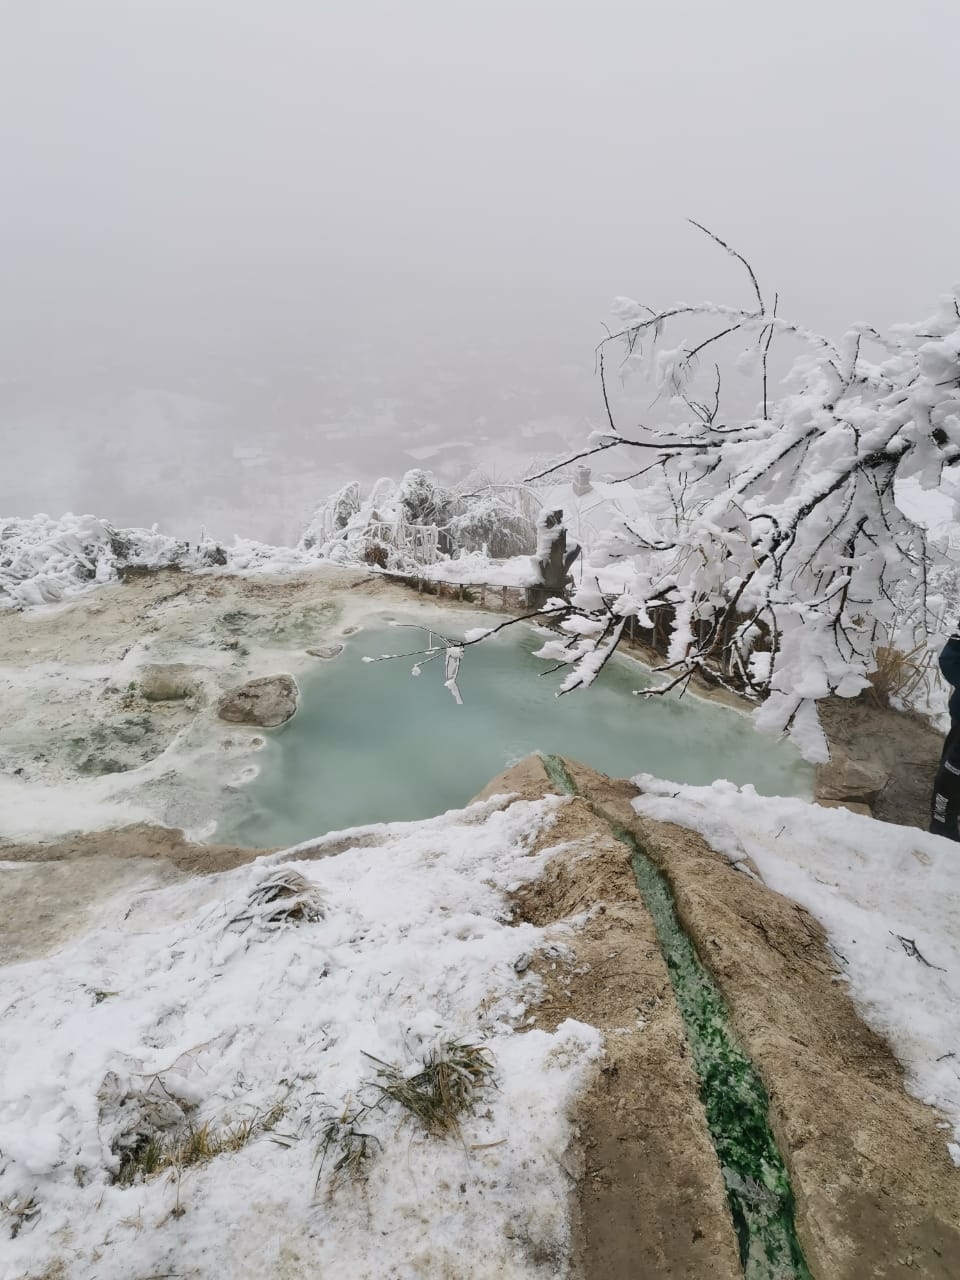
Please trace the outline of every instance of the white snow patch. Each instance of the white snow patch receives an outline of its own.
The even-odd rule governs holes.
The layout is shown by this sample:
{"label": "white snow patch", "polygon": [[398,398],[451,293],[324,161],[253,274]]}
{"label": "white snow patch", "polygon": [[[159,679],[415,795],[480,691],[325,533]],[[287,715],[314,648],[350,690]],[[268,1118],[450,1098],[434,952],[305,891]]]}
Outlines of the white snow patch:
{"label": "white snow patch", "polygon": [[519,588],[535,585],[541,578],[531,557],[523,555],[504,560],[495,560],[479,552],[463,552],[453,559],[439,561],[431,565],[418,566],[417,573],[424,578],[453,584],[497,586]]}
{"label": "white snow patch", "polygon": [[[554,1032],[519,1029],[538,979],[513,967],[542,943],[541,930],[507,922],[507,890],[538,875],[552,854],[529,852],[563,801],[552,797],[499,809],[496,799],[423,823],[393,825],[388,842],[375,849],[352,847],[334,858],[286,861],[307,883],[311,921],[278,926],[249,910],[251,897],[280,860],[275,856],[218,876],[118,898],[113,918],[55,955],[0,970],[5,1052],[0,1060],[0,1204],[33,1201],[40,1210],[4,1248],[11,1275],[33,1274],[60,1260],[67,1280],[120,1280],[154,1274],[219,1274],[227,1256],[233,1278],[285,1275],[522,1277],[567,1274],[569,1178],[562,1161],[573,1135],[568,1113],[603,1053],[599,1031],[568,1020]],[[433,1045],[452,1036],[485,1045],[493,1055],[497,1083],[462,1121],[462,1140],[426,1137],[394,1109],[372,1110],[362,1126],[378,1140],[366,1183],[333,1185],[329,1165],[318,1178],[317,1141],[324,1117],[362,1099],[375,1066],[365,1054],[415,1070]],[[190,1107],[191,1123],[224,1126],[285,1102],[278,1129],[208,1163],[127,1187],[110,1182],[118,1160],[110,1149],[150,1085]]]}

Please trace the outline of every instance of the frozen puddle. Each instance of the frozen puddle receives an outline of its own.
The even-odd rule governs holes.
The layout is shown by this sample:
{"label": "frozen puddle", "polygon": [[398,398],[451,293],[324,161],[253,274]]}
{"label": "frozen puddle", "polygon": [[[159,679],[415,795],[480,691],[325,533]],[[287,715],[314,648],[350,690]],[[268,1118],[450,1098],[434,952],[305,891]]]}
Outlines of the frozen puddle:
{"label": "frozen puddle", "polygon": [[[416,659],[369,663],[362,658],[418,650],[428,644],[429,632],[373,620],[349,640],[342,655],[300,676],[301,700],[295,719],[271,735],[257,757],[258,775],[234,793],[217,826],[215,840],[264,847],[292,844],[331,830],[374,822],[419,819],[465,805],[495,774],[534,751],[566,755],[618,778],[644,772],[680,782],[706,784],[722,777],[739,784],[752,783],[760,793],[810,797],[813,772],[790,746],[759,735],[745,715],[694,697],[639,699],[630,694],[653,683],[649,672],[636,661],[619,657],[610,662],[594,686],[557,699],[557,677],[541,677],[548,665],[532,655],[542,642],[523,624],[466,651],[458,680],[464,703],[459,707],[443,684],[442,660],[426,664],[419,679],[409,674]],[[448,630],[455,632],[460,619],[451,617]]]}

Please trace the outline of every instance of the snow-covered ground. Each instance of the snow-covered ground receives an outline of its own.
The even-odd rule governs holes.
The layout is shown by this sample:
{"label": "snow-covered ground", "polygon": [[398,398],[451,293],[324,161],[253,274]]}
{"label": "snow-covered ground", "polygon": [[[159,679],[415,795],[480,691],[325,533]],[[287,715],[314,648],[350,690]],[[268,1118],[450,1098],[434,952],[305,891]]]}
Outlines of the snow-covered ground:
{"label": "snow-covered ground", "polygon": [[[550,851],[530,854],[561,802],[551,799],[500,809],[490,802],[428,821],[349,833],[338,856],[317,860],[303,848],[203,880],[120,892],[59,952],[0,970],[0,1216],[16,1235],[0,1230],[0,1275],[77,1280],[222,1273],[227,1251],[235,1277],[307,1274],[525,1276],[563,1274],[568,1260],[571,1116],[603,1053],[601,1033],[579,1022],[548,1033],[529,1025],[536,982],[525,969],[530,953],[546,942],[542,930],[507,922],[507,893],[540,875]],[[766,884],[806,907],[825,927],[854,1003],[904,1064],[908,1089],[944,1114],[944,1142],[960,1166],[960,864],[955,845],[919,831],[726,784],[697,789],[642,776],[638,811],[700,831],[718,852],[738,863],[749,857]],[[222,560],[211,544],[190,547],[152,531],[118,532],[88,516],[1,523],[0,602],[16,606],[49,605],[115,579],[120,563],[218,573],[285,570],[318,563],[308,551],[237,541]],[[455,1039],[489,1048],[495,1076],[453,1140],[425,1136],[393,1106],[363,1113],[372,1153],[364,1181],[333,1178],[334,1152],[320,1169],[318,1150],[325,1125],[375,1098],[373,1057],[414,1073],[437,1046]],[[124,1186],[114,1181],[124,1143],[156,1121],[172,1144],[204,1128],[217,1139],[276,1110],[275,1123],[234,1150]],[[307,919],[272,925],[255,904],[277,868],[297,871]],[[435,567],[453,581],[526,584],[530,560],[521,556],[497,568],[480,553]],[[28,805],[30,781],[6,779],[5,799],[16,798],[20,835],[57,816],[47,788]],[[114,799],[107,781],[94,781],[71,829],[105,825]],[[140,780],[175,779],[167,753]],[[23,691],[50,676],[38,658]],[[92,665],[76,679],[106,682],[110,673]],[[149,655],[126,647],[123,659],[131,671]],[[180,658],[159,637],[152,658]],[[3,876],[24,875],[24,864],[8,863]],[[151,816],[130,807],[126,820]]]}
{"label": "snow-covered ground", "polygon": [[[0,1063],[2,1274],[119,1280],[161,1274],[246,1277],[293,1275],[510,1277],[563,1274],[569,1243],[568,1198],[572,1184],[563,1162],[571,1137],[569,1109],[596,1069],[602,1046],[598,1031],[569,1020],[551,1034],[528,1025],[527,1003],[539,980],[524,972],[544,933],[530,924],[509,924],[506,893],[539,875],[552,851],[532,852],[562,801],[551,797],[501,808],[495,799],[426,822],[357,830],[340,841],[348,850],[316,861],[304,847],[207,879],[116,897],[108,922],[50,956],[0,971],[4,1051]],[[321,1162],[317,1151],[326,1122],[375,1099],[376,1057],[413,1075],[433,1048],[453,1039],[488,1048],[494,1075],[452,1137],[429,1137],[394,1103],[370,1110],[358,1126],[371,1136],[371,1157],[359,1181],[333,1175],[340,1148]],[[160,1125],[170,1142],[206,1125],[214,1137],[279,1108],[271,1127],[234,1151],[123,1186],[114,1181],[124,1144]],[[293,872],[304,878],[287,908],[305,900],[308,919],[272,923],[256,896],[269,877]]]}
{"label": "snow-covered ground", "polygon": [[960,1166],[960,861],[957,844],[910,827],[884,823],[840,809],[830,809],[787,798],[769,798],[722,781],[707,787],[679,786],[642,775],[634,780],[644,793],[633,803],[638,812],[698,831],[716,851],[738,863],[749,857],[768,886],[802,905],[822,923],[861,1017],[888,1042],[905,1069],[908,1088],[921,1100],[944,1111],[952,1125],[951,1157]]}
{"label": "snow-covered ground", "polygon": [[[558,799],[498,807],[488,802],[426,821],[324,837],[318,849],[344,850],[318,861],[306,846],[209,878],[160,885],[149,875],[71,917],[75,935],[56,952],[0,969],[0,1216],[16,1236],[0,1231],[0,1276],[117,1280],[131,1276],[222,1274],[227,1251],[236,1277],[335,1273],[356,1276],[530,1276],[564,1274],[569,1252],[572,1116],[605,1048],[600,1031],[576,1022],[549,1034],[530,1024],[538,984],[526,967],[531,953],[548,942],[540,929],[507,921],[508,892],[540,876],[550,853],[530,851],[548,836]],[[639,811],[701,831],[717,851],[739,863],[749,856],[767,885],[804,905],[823,922],[860,1015],[888,1041],[906,1069],[908,1088],[945,1115],[943,1141],[960,1164],[960,868],[955,845],[918,831],[720,783],[698,789],[641,776]],[[30,646],[24,717],[46,681],[63,689],[68,709],[106,681],[121,699],[128,675],[146,658],[182,659],[186,641],[202,632],[212,647],[210,679],[236,657],[214,625],[240,606],[254,661],[344,624],[347,616],[314,617],[308,595],[288,615],[275,599],[235,601],[229,583],[204,581],[201,601],[156,579],[104,595],[151,622],[149,652],[121,625],[105,626],[94,600],[88,625],[66,626],[78,672],[62,671],[56,635],[43,650],[39,622],[77,613],[60,607],[14,619]],[[337,1152],[329,1153],[317,1185],[324,1126],[374,1099],[375,1058],[414,1072],[438,1044],[459,1038],[489,1048],[496,1074],[455,1140],[426,1137],[392,1104],[359,1117],[373,1152],[363,1182],[332,1178]],[[168,1151],[200,1130],[220,1140],[282,1105],[271,1128],[203,1163],[171,1166],[126,1187],[115,1181],[122,1148],[149,1124],[161,1125]],[[24,809],[25,779],[6,779],[5,807],[27,828],[53,823],[77,795],[53,784]],[[311,918],[272,926],[261,907],[265,881],[279,871],[299,873],[293,898]],[[180,739],[144,768],[155,784],[191,788],[197,763]],[[100,792],[108,779],[85,783],[90,806],[69,828],[104,826],[116,798]],[[8,886],[23,877],[24,912],[35,908],[36,863],[0,866]]]}
{"label": "snow-covered ground", "polygon": [[[95,924],[54,953],[0,970],[4,1053],[0,1062],[0,1218],[16,1234],[0,1243],[5,1275],[86,1280],[162,1275],[255,1277],[288,1275],[531,1277],[569,1274],[576,1104],[603,1061],[603,1035],[583,1022],[565,1021],[552,1033],[533,1025],[539,982],[528,967],[533,952],[557,945],[557,933],[510,921],[508,894],[538,878],[562,845],[551,845],[551,827],[564,799],[549,796],[504,807],[495,798],[423,822],[354,829],[203,879],[123,891],[102,905]],[[960,946],[960,867],[951,844],[914,830],[722,784],[685,788],[641,776],[638,812],[700,830],[716,850],[736,863],[750,857],[766,884],[805,906],[824,924],[856,1007],[905,1064],[909,1089],[944,1114],[944,1142],[960,1164]],[[440,1046],[453,1040],[485,1048],[494,1072],[453,1136],[428,1135],[394,1101],[376,1104],[377,1058],[411,1077]],[[329,1123],[354,1116],[371,1152],[358,1181],[334,1170],[345,1146],[321,1150]],[[159,1132],[167,1163],[151,1175],[118,1180],[123,1151],[149,1132]],[[251,1137],[194,1164],[180,1154],[198,1132],[227,1145],[246,1121]],[[5,864],[5,876],[24,874],[23,864]]]}

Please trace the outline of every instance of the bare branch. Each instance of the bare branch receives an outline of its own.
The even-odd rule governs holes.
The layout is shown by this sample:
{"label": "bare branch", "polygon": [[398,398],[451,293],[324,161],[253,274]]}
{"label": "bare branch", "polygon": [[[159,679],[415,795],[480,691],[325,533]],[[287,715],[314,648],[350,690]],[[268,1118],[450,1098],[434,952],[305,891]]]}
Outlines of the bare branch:
{"label": "bare branch", "polygon": [[[767,337],[762,349],[762,381],[763,403],[763,418],[767,421],[769,417],[768,406],[768,356],[774,333],[773,325],[768,326]],[[775,293],[772,315],[776,318],[779,298],[779,294]]]}
{"label": "bare branch", "polygon": [[527,484],[543,478],[560,470],[583,458],[592,456],[624,442],[619,439],[605,442],[576,454],[525,479],[523,483]]}
{"label": "bare branch", "polygon": [[761,314],[765,314],[765,308],[755,273],[746,258],[709,229],[693,219],[687,219],[691,224],[700,230],[726,251],[730,255],[740,261],[747,271],[755,293]]}
{"label": "bare branch", "polygon": [[735,323],[705,339],[694,348],[686,353],[684,364],[689,365],[696,356],[700,352],[708,346],[728,335],[741,329],[743,323]]}
{"label": "bare branch", "polygon": [[552,609],[545,607],[514,617],[509,618],[493,627],[485,630],[483,635],[470,640],[454,640],[444,636],[428,627],[420,624],[402,624],[408,626],[415,626],[432,633],[445,642],[440,646],[433,646],[420,650],[401,653],[365,657],[363,661],[369,664],[425,656],[429,659],[446,648],[460,648],[465,649],[485,641],[498,632],[522,622],[535,618],[550,616],[567,616],[571,611],[570,606],[564,605]]}
{"label": "bare branch", "polygon": [[599,367],[600,379],[604,403],[609,424],[612,432],[617,433],[616,425],[612,414],[607,391],[604,366],[604,352],[602,347],[599,352]]}

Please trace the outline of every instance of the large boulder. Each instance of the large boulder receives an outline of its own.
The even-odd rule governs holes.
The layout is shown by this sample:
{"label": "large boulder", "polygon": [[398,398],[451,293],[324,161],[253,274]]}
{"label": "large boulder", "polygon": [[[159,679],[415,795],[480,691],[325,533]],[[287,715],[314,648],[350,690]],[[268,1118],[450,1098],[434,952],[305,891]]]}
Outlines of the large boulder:
{"label": "large boulder", "polygon": [[819,801],[851,802],[869,806],[877,799],[889,779],[889,773],[881,764],[853,759],[842,748],[833,745],[829,762],[818,766],[816,776],[816,796]]}
{"label": "large boulder", "polygon": [[196,669],[182,662],[173,664],[148,664],[141,669],[139,678],[140,690],[145,699],[153,702],[183,700],[196,692],[198,685]]}
{"label": "large boulder", "polygon": [[275,727],[284,723],[293,716],[297,708],[299,692],[296,682],[290,675],[282,674],[255,679],[227,693],[221,698],[217,709],[219,718],[230,723],[252,725],[262,727]]}

